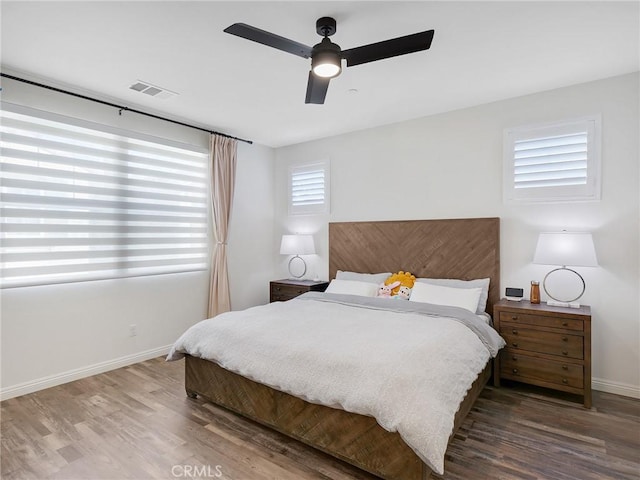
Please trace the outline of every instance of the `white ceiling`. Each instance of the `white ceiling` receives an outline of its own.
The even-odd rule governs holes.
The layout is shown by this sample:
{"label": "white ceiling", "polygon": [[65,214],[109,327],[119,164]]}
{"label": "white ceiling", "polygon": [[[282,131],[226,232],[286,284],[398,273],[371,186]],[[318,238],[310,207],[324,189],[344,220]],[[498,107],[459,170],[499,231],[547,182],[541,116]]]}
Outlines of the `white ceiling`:
{"label": "white ceiling", "polygon": [[[366,2],[241,2],[190,1],[166,2],[15,2],[1,1],[2,65],[4,71],[68,86],[80,92],[90,92],[117,103],[159,113],[270,146],[277,147],[612,76],[640,70],[639,2],[482,2],[404,2],[388,1]],[[337,20],[337,32],[331,39],[345,49],[434,28],[435,37],[430,50],[349,68],[331,82],[325,105],[305,105],[304,100],[310,61],[222,32],[230,23],[243,22],[311,46],[321,40],[314,30],[317,17],[332,16]],[[163,100],[146,96],[127,88],[139,79],[179,93],[176,97]]]}

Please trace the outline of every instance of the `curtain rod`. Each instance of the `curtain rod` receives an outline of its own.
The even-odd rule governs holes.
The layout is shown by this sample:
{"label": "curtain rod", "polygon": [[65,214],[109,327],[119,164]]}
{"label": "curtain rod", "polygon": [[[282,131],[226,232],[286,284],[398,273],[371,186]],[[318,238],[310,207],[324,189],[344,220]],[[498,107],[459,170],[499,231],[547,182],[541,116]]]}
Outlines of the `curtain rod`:
{"label": "curtain rod", "polygon": [[127,111],[150,117],[183,126],[213,134],[214,134],[244,142],[250,144],[254,143],[252,141],[236,137],[219,132],[210,130],[200,127],[164,117],[112,103],[95,98],[79,94],[69,91],[40,83],[15,76],[0,72],[0,76],[13,80],[65,94],[86,100],[113,107],[119,110],[119,114],[121,115],[122,111]]}

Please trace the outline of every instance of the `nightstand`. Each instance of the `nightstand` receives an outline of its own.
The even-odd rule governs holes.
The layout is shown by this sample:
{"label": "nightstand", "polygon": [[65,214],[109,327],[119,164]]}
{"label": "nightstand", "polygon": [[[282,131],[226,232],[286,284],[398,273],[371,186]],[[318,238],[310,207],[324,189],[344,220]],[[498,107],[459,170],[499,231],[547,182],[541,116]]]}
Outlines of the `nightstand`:
{"label": "nightstand", "polygon": [[493,316],[494,326],[506,342],[506,347],[501,350],[494,363],[494,386],[500,386],[501,379],[507,379],[584,396],[584,408],[591,408],[591,311],[589,306],[582,306],[578,309],[549,306],[545,303],[533,304],[527,301],[514,302],[503,299],[494,305]]}
{"label": "nightstand", "polygon": [[285,279],[270,282],[270,302],[290,300],[304,293],[311,291],[316,291],[323,292],[328,286],[330,282],[322,281],[305,280]]}

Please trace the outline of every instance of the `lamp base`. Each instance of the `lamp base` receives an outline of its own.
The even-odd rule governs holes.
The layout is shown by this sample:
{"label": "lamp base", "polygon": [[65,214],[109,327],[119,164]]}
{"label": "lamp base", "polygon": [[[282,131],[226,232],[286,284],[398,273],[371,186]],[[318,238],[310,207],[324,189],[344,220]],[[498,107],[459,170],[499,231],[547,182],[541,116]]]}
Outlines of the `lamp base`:
{"label": "lamp base", "polygon": [[558,301],[551,300],[547,301],[547,306],[563,307],[570,308],[574,308],[578,309],[581,306],[579,302],[564,302]]}
{"label": "lamp base", "polygon": [[[579,273],[574,270],[570,269],[563,265],[562,267],[551,270],[544,278],[542,285],[545,292],[550,299],[547,301],[547,305],[552,306],[575,308],[580,308],[579,300],[585,292],[586,286],[584,279]],[[555,272],[559,272],[561,271],[571,272],[577,276],[581,282],[582,289],[579,295],[574,298],[566,300],[559,299],[550,294],[547,288],[547,280],[549,276]]]}
{"label": "lamp base", "polygon": [[[292,278],[290,279],[300,280],[306,273],[307,268],[306,263],[303,258],[297,255],[295,255],[295,256],[291,258],[288,264],[288,266],[289,272]],[[301,271],[300,275],[296,275],[292,269],[292,264],[294,260],[298,259],[302,264]],[[297,269],[300,270],[300,268]]]}

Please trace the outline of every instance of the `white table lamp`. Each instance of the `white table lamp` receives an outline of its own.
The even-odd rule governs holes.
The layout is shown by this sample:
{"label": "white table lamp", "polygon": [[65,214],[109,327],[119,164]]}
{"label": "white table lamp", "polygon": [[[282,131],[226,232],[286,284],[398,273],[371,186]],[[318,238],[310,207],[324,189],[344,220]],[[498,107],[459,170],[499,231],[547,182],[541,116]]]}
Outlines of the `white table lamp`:
{"label": "white table lamp", "polygon": [[[315,247],[313,237],[312,235],[283,235],[282,238],[280,250],[280,254],[285,255],[294,255],[289,262],[288,267],[290,275],[294,278],[301,278],[305,275],[307,267],[305,260],[299,255],[306,255],[315,254]],[[295,259],[297,262],[302,262],[302,274],[296,275],[292,270],[292,265]]]}
{"label": "white table lamp", "polygon": [[[584,278],[577,272],[566,266],[583,266],[594,267],[598,266],[597,258],[591,233],[562,231],[564,232],[540,233],[539,235],[536,249],[533,260],[534,264],[557,265],[562,266],[549,271],[542,282],[545,293],[553,300],[547,302],[548,305],[557,306],[567,306],[577,308],[581,305],[577,302],[584,293],[586,286]],[[560,271],[566,271],[571,272],[579,278],[582,284],[582,290],[575,298],[565,299],[556,298],[548,291],[546,283],[549,276],[553,273]]]}

